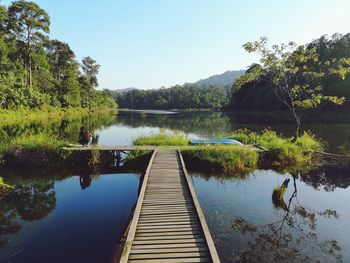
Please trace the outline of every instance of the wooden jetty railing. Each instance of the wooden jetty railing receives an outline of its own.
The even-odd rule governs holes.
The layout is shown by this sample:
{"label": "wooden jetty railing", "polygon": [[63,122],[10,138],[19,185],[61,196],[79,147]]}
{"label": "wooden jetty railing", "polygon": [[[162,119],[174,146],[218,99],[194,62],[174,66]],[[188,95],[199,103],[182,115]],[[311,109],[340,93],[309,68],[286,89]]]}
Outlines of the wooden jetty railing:
{"label": "wooden jetty railing", "polygon": [[155,262],[220,262],[216,249],[188,174],[180,151],[160,150],[156,149],[153,153],[144,177],[142,186],[127,237],[122,255],[120,261],[121,263],[132,262],[138,263]]}

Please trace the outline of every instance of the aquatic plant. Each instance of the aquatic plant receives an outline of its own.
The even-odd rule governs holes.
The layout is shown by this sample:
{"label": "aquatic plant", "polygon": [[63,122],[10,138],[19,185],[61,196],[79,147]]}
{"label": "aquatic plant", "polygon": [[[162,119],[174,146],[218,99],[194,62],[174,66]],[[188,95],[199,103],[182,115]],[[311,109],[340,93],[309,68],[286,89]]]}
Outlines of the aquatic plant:
{"label": "aquatic plant", "polygon": [[285,138],[281,136],[277,135],[277,133],[269,129],[265,129],[260,133],[252,132],[246,129],[242,129],[234,132],[230,137],[234,139],[238,140],[245,144],[252,144],[257,145],[261,147],[266,150],[266,151],[263,157],[264,161],[272,163],[275,165],[280,165],[284,166],[289,165],[295,165],[299,163],[310,162],[313,156],[316,151],[321,151],[322,147],[321,143],[309,132],[304,132],[304,134],[298,137],[294,143],[292,138]]}
{"label": "aquatic plant", "polygon": [[255,168],[258,162],[259,155],[258,152],[243,146],[203,146],[185,147],[180,149],[185,159],[194,159],[194,161],[200,161],[204,162],[209,165],[214,169],[220,170],[224,172],[243,172],[248,171]]}
{"label": "aquatic plant", "polygon": [[12,189],[14,188],[10,185],[4,182],[3,178],[1,176],[0,178],[0,198],[7,193]]}
{"label": "aquatic plant", "polygon": [[132,141],[135,146],[136,145],[143,145],[162,146],[184,146],[189,144],[189,140],[184,137],[180,134],[176,133],[165,133],[167,132],[161,130],[159,133],[154,133],[148,136],[141,136]]}
{"label": "aquatic plant", "polygon": [[66,157],[66,153],[62,152],[62,147],[67,146],[67,141],[56,136],[50,135],[43,133],[39,133],[39,134],[23,136],[14,138],[9,144],[5,145],[1,145],[0,149],[1,153],[2,164],[6,166],[11,165],[21,164],[21,166],[32,165],[44,165],[53,164],[62,160]]}
{"label": "aquatic plant", "polygon": [[89,162],[88,161],[89,166],[95,166],[99,164],[100,164],[101,158],[101,154],[99,149],[97,148],[99,147],[92,146],[91,151],[91,156]]}

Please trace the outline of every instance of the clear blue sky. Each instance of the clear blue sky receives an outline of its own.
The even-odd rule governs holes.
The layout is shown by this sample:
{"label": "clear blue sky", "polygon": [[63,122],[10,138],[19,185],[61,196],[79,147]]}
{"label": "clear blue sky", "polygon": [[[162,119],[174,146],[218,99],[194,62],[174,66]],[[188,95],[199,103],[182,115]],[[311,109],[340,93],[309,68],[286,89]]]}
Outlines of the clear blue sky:
{"label": "clear blue sky", "polygon": [[[343,33],[350,33],[350,0],[216,0],[49,0],[35,0],[38,4],[48,12],[51,18],[51,38],[56,38],[69,43],[79,59],[85,56],[92,56],[101,66],[99,77],[100,88],[119,89],[129,87],[144,89],[156,88],[190,82],[229,70],[244,69],[257,58],[244,52],[242,46],[245,42],[257,40],[261,36],[267,36],[272,43],[282,43],[292,40],[302,45],[324,34]],[[0,1],[7,4],[12,1]]]}

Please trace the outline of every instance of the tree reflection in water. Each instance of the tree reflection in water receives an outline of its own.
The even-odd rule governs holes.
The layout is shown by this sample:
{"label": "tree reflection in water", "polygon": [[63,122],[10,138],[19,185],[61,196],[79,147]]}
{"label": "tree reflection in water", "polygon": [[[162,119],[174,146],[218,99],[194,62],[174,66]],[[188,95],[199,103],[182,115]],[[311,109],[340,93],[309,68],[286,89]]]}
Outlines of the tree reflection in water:
{"label": "tree reflection in water", "polygon": [[30,222],[44,218],[51,212],[53,211],[56,206],[56,198],[54,189],[54,182],[43,179],[32,182],[25,182],[15,185],[15,189],[3,198],[0,201],[0,247],[8,243],[5,235],[18,232],[21,228],[21,224],[17,221],[19,216],[23,220]]}
{"label": "tree reflection in water", "polygon": [[[317,228],[317,220],[321,217],[332,219],[340,218],[336,211],[328,209],[324,211],[315,211],[302,205],[297,198],[297,185],[296,180],[299,175],[292,175],[294,191],[285,203],[284,196],[285,191],[281,190],[284,186],[287,190],[289,178],[277,189],[275,189],[272,195],[272,201],[275,208],[280,211],[279,219],[267,225],[262,225],[258,226],[251,223],[242,218],[235,219],[232,225],[233,228],[238,230],[243,234],[248,234],[252,235],[254,241],[249,243],[249,249],[241,252],[236,260],[240,262],[276,262],[311,261],[327,261],[329,260],[342,261],[340,253],[341,249],[337,241],[333,239],[325,240],[319,240]],[[320,258],[311,258],[307,254],[308,248],[312,248]]]}

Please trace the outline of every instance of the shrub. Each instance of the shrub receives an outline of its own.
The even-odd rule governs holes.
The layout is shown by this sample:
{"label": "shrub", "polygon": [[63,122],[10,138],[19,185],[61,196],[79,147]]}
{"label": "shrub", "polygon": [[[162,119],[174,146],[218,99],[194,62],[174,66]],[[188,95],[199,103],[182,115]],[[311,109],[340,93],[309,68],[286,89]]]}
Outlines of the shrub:
{"label": "shrub", "polygon": [[68,144],[66,141],[57,137],[43,133],[40,134],[25,136],[18,137],[12,140],[9,144],[0,146],[1,148],[3,163],[5,166],[12,165],[17,165],[19,164],[23,166],[38,165],[44,165],[56,164],[64,159],[64,152],[60,149]]}
{"label": "shrub", "polygon": [[197,146],[193,147],[186,147],[182,149],[183,156],[187,159],[191,159],[204,161],[209,164],[215,169],[221,170],[225,172],[244,172],[255,168],[257,164],[259,155],[258,152],[248,148],[240,146]]}
{"label": "shrub", "polygon": [[277,165],[294,165],[300,163],[307,162],[311,161],[314,153],[323,149],[321,145],[310,132],[306,132],[301,136],[293,143],[292,138],[286,138],[277,135],[273,130],[266,129],[259,133],[251,132],[247,130],[239,130],[235,132],[231,135],[231,138],[238,140],[246,144],[256,144],[267,150],[264,156],[265,161],[273,162]]}
{"label": "shrub", "polygon": [[10,191],[13,187],[5,183],[2,177],[0,177],[0,198],[3,194],[4,195]]}

